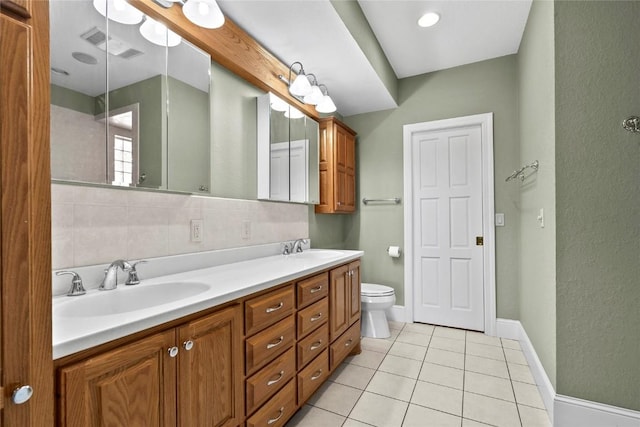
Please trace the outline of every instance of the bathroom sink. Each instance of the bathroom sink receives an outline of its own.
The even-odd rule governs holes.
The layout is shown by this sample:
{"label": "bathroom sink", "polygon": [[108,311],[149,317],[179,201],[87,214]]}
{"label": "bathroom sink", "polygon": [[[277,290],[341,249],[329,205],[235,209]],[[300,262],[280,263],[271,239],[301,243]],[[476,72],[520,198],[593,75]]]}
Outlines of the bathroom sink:
{"label": "bathroom sink", "polygon": [[66,299],[57,306],[54,306],[54,315],[65,317],[90,317],[120,314],[141,310],[177,301],[198,295],[211,289],[211,286],[204,283],[194,282],[168,282],[150,285],[144,285],[137,287],[125,287],[121,285],[113,291],[98,291],[83,296]]}
{"label": "bathroom sink", "polygon": [[343,255],[343,252],[337,250],[317,249],[310,249],[300,253],[296,253],[291,255],[293,258],[307,260],[323,260],[327,259],[336,258]]}

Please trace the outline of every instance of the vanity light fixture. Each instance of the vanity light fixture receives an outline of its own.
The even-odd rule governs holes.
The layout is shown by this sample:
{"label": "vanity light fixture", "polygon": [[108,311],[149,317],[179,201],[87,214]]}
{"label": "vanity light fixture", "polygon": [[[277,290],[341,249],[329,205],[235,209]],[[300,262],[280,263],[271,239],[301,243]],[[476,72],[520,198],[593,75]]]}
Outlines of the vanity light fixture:
{"label": "vanity light fixture", "polygon": [[139,29],[142,36],[150,42],[160,46],[173,47],[179,45],[181,42],[181,37],[169,29],[163,24],[146,16],[145,20]]}
{"label": "vanity light fixture", "polygon": [[304,113],[292,106],[291,106],[284,112],[284,116],[291,119],[297,119],[302,118],[304,117]]}
{"label": "vanity light fixture", "polygon": [[[304,71],[303,66],[301,62],[295,61],[289,68],[289,92],[293,95],[299,97],[303,97],[311,94],[312,90],[311,84],[308,79]],[[293,70],[295,64],[299,64],[300,68],[296,78],[292,83],[291,77]]]}
{"label": "vanity light fixture", "polygon": [[276,96],[272,95],[271,94],[270,100],[270,104],[271,108],[275,111],[282,112],[286,112],[289,108],[289,104],[288,104],[284,101]]}
{"label": "vanity light fixture", "polygon": [[321,91],[324,86],[323,96],[322,100],[315,106],[316,110],[320,113],[330,113],[334,112],[338,109],[335,104],[329,94],[327,87],[323,84],[319,85]]}
{"label": "vanity light fixture", "polygon": [[93,0],[93,6],[102,16],[119,23],[132,25],[140,23],[143,18],[144,14],[132,6],[124,0]]}
{"label": "vanity light fixture", "polygon": [[440,19],[440,15],[438,13],[432,12],[428,12],[423,15],[418,21],[418,25],[421,27],[426,28],[433,26],[438,23]]}
{"label": "vanity light fixture", "polygon": [[157,4],[165,8],[171,8],[175,2],[182,5],[182,11],[186,18],[193,23],[203,28],[214,29],[221,27],[225,23],[225,18],[219,6],[215,0],[152,0]]}
{"label": "vanity light fixture", "polygon": [[316,105],[322,101],[324,95],[318,85],[317,79],[314,74],[309,73],[306,77],[313,77],[311,84],[311,93],[303,97],[303,101],[305,104]]}

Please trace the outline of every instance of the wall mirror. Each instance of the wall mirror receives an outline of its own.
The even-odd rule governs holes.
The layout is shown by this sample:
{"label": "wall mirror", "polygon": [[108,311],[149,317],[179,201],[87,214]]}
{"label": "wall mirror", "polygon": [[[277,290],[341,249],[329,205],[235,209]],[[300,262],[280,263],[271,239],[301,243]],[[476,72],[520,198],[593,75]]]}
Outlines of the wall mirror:
{"label": "wall mirror", "polygon": [[50,5],[51,79],[51,165],[53,180],[199,193],[208,193],[211,186],[210,168],[210,73],[211,61],[209,56],[148,18],[125,2],[101,0],[85,1],[51,0]]}
{"label": "wall mirror", "polygon": [[272,93],[258,97],[258,199],[313,204],[317,204],[319,199],[319,123],[310,118]]}

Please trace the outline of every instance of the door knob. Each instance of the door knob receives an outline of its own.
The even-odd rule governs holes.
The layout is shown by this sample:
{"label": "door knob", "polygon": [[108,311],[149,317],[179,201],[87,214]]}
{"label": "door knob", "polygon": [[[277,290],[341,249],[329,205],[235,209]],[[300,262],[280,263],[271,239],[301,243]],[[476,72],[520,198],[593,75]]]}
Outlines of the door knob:
{"label": "door knob", "polygon": [[12,402],[15,404],[22,404],[28,401],[33,395],[33,391],[32,387],[28,385],[24,385],[17,388],[13,391],[12,396]]}

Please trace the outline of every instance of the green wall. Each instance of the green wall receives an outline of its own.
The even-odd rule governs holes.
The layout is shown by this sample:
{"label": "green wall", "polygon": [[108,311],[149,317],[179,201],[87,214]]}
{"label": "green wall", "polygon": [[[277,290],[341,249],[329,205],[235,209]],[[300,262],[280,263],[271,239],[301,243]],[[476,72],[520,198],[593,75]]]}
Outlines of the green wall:
{"label": "green wall", "polygon": [[640,2],[608,1],[578,2],[560,1],[555,3],[556,140],[557,276],[557,393],[640,411],[640,179],[640,136],[623,130],[620,123],[628,116],[640,114],[640,56],[637,49],[640,36]]}
{"label": "green wall", "polygon": [[[529,164],[535,160],[539,161],[539,170],[524,181],[515,180],[509,184],[520,191],[519,213],[520,239],[519,303],[520,320],[533,344],[549,378],[555,387],[556,369],[555,238],[555,130],[554,33],[554,2],[534,0],[518,55],[520,132],[520,165]],[[544,209],[545,224],[543,229],[537,219],[540,208]]]}
{"label": "green wall", "polygon": [[[403,197],[403,125],[488,112],[494,112],[494,139],[496,212],[505,212],[507,226],[496,229],[497,311],[499,317],[519,319],[518,268],[519,229],[517,220],[518,214],[519,192],[517,187],[503,181],[519,164],[517,85],[517,61],[514,55],[399,80],[399,107],[396,109],[346,117],[345,122],[357,132],[357,198]],[[403,235],[403,205],[364,206],[359,202],[356,214],[345,218],[347,235],[346,248],[365,250],[362,268],[363,280],[394,286],[398,305],[404,305],[404,258],[390,258],[385,251],[389,245],[398,245],[404,248]]]}
{"label": "green wall", "polygon": [[86,114],[95,115],[95,98],[67,88],[52,84],[50,85],[51,91],[51,104],[66,108]]}

